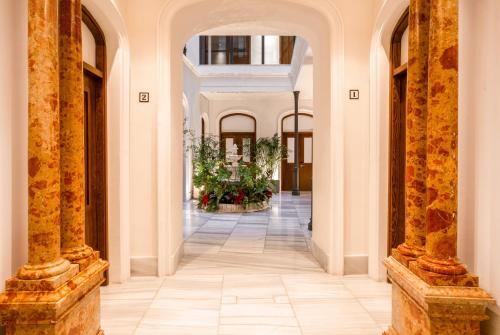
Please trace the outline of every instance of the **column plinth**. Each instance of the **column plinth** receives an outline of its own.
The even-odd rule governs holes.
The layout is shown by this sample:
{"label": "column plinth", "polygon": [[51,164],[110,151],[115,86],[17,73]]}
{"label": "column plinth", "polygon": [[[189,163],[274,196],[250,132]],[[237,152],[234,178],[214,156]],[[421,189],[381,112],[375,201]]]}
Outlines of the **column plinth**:
{"label": "column plinth", "polygon": [[390,257],[383,262],[388,270],[388,274],[392,284],[392,318],[391,327],[383,335],[405,335],[410,334],[433,335],[480,335],[480,322],[488,319],[486,312],[487,306],[496,302],[487,292],[478,287],[465,287],[461,285],[444,286],[429,284],[413,271],[416,261],[410,262],[409,269],[394,258]]}
{"label": "column plinth", "polygon": [[398,246],[397,250],[393,250],[392,255],[406,266],[418,257],[425,254],[426,232],[425,228],[426,220],[426,174],[427,168],[426,164],[427,120],[427,104],[428,92],[427,88],[428,74],[430,4],[429,0],[417,0],[410,3],[409,16],[409,34],[407,95],[406,131],[405,216],[405,243]]}
{"label": "column plinth", "polygon": [[61,238],[62,256],[71,262],[79,265],[81,270],[99,257],[94,257],[94,250],[85,244],[85,164],[83,78],[82,44],[81,23],[81,0],[65,0],[59,2],[59,56],[60,70],[59,74],[60,104],[61,186]]}

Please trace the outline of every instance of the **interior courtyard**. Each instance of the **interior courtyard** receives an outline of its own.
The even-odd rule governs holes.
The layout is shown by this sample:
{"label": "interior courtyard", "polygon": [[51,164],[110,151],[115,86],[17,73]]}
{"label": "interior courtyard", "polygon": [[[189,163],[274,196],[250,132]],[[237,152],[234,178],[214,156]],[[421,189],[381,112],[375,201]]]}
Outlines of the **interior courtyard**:
{"label": "interior courtyard", "polygon": [[0,223],[0,335],[131,335],[135,334],[266,335],[500,335],[500,216],[496,210],[500,201],[500,158],[499,68],[500,2],[494,0],[4,0],[0,2],[0,40],[5,47],[0,57],[4,69],[0,83]]}

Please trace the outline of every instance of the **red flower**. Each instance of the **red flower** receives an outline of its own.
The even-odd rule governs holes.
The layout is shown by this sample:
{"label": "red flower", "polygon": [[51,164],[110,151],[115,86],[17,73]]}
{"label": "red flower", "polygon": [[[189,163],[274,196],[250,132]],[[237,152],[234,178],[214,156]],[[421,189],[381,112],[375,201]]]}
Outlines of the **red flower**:
{"label": "red flower", "polygon": [[234,203],[238,205],[242,203],[245,197],[245,195],[243,191],[240,191],[238,195],[234,200]]}
{"label": "red flower", "polygon": [[269,190],[265,192],[266,197],[269,199],[271,198],[273,194],[272,191]]}
{"label": "red flower", "polygon": [[202,201],[203,206],[207,206],[209,202],[209,198],[208,194],[204,194],[206,195],[203,195],[201,202]]}

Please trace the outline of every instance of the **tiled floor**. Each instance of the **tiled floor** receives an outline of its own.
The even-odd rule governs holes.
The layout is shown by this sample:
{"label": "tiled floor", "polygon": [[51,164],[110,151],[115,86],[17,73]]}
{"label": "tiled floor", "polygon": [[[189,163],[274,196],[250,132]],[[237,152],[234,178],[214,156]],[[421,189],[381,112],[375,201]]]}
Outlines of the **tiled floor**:
{"label": "tiled floor", "polygon": [[177,335],[192,334],[209,335],[213,334],[234,335],[321,335],[380,335],[390,322],[390,286],[384,283],[377,283],[363,276],[336,277],[325,274],[310,253],[307,226],[310,215],[310,199],[308,194],[299,197],[283,194],[273,199],[271,210],[252,214],[214,214],[199,212],[190,202],[185,205],[185,255],[175,276],[164,278],[133,278],[129,283],[102,288],[102,323],[107,335],[120,334],[168,334]]}

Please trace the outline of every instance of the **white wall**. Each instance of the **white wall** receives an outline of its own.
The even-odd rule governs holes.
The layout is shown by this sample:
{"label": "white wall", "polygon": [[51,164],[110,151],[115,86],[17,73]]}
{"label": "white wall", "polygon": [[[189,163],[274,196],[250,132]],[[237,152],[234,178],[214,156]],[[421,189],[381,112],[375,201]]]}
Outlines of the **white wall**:
{"label": "white wall", "polygon": [[[156,208],[157,204],[156,195],[157,182],[156,175],[156,111],[158,107],[158,88],[155,84],[157,80],[157,51],[156,46],[157,38],[155,30],[158,15],[160,10],[161,0],[148,0],[148,6],[144,6],[144,2],[136,0],[122,0],[126,8],[124,16],[127,28],[131,51],[130,66],[130,188],[131,195],[130,202],[130,237],[131,235],[130,246],[131,257],[147,259],[156,258],[158,249],[157,240]],[[137,98],[138,92],[150,92],[150,103],[139,103]],[[178,52],[182,54],[182,48]]]}
{"label": "white wall", "polygon": [[[500,214],[498,210],[500,202],[500,112],[500,69],[498,65],[498,56],[500,52],[500,3],[496,0],[460,1],[460,3],[459,100],[459,211],[458,215],[459,239],[459,256],[480,279],[480,285],[500,301]],[[492,308],[490,321],[484,323],[482,334],[500,334],[500,307]]]}
{"label": "white wall", "polygon": [[[369,94],[370,80],[370,42],[374,19],[372,3],[365,1],[342,1],[338,5],[344,17],[345,43],[345,64],[344,87],[345,115],[345,181],[345,240],[344,250],[346,255],[359,256],[359,262],[363,262],[364,272],[367,273],[368,261],[368,176],[369,152],[369,106],[370,98]],[[349,100],[348,93],[349,89],[360,89],[360,100]],[[315,58],[317,53],[313,48]]]}
{"label": "white wall", "polygon": [[199,55],[200,49],[200,42],[199,44],[200,39],[199,35],[196,35],[191,38],[186,42],[187,52],[186,56],[189,60],[194,66],[198,66],[200,63],[200,53]]}
{"label": "white wall", "polygon": [[8,46],[0,55],[0,63],[3,67],[2,78],[0,82],[0,186],[0,239],[0,289],[3,289],[5,280],[13,275],[18,268],[27,261],[27,132],[27,0],[0,2],[0,40],[3,45]]}
{"label": "white wall", "polygon": [[[288,93],[203,93],[207,103],[201,111],[208,114],[209,118],[209,133],[219,137],[219,121],[222,116],[235,112],[247,112],[256,118],[257,126],[256,134],[257,138],[262,137],[270,137],[279,132],[279,122],[284,113],[294,112],[294,98],[292,92]],[[301,99],[299,102],[299,110],[313,111],[313,104],[312,100]]]}

